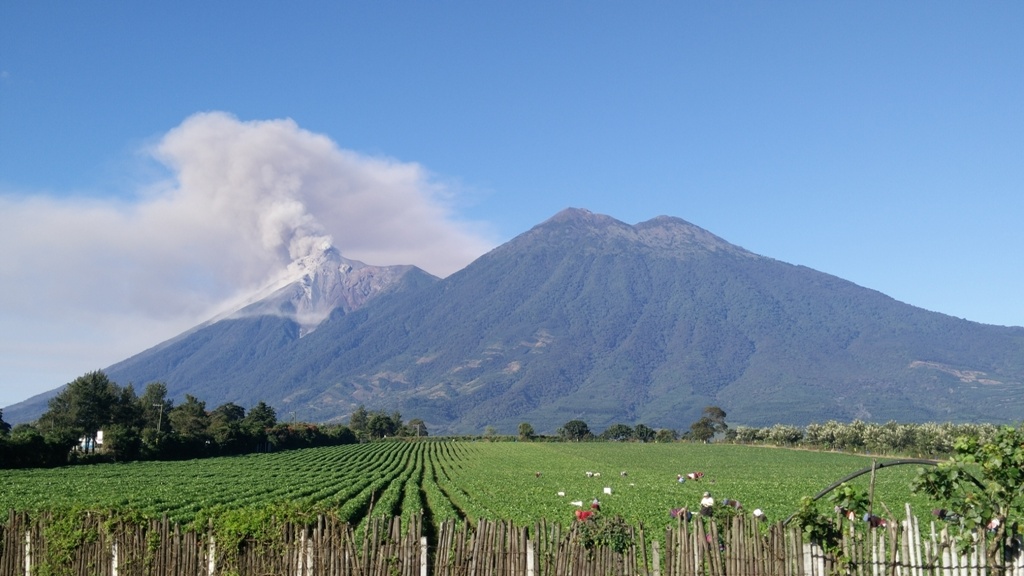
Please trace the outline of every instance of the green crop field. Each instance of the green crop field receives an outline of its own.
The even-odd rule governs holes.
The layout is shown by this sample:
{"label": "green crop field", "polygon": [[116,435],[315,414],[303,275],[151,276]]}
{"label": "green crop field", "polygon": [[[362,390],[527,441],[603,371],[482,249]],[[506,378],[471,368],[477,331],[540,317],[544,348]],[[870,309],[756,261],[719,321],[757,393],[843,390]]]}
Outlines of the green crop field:
{"label": "green crop field", "polygon": [[[144,516],[166,515],[185,524],[209,513],[271,507],[303,512],[330,511],[354,523],[371,514],[409,515],[424,509],[432,520],[492,518],[528,523],[541,519],[569,523],[577,501],[601,500],[602,511],[648,527],[660,527],[669,522],[669,509],[679,507],[696,508],[703,492],[740,501],[748,512],[760,507],[771,521],[783,520],[798,508],[801,497],[811,496],[849,473],[871,466],[871,457],[735,445],[600,443],[531,443],[435,440],[420,442],[387,442],[179,462],[147,462],[44,469],[0,471],[0,509],[84,508],[121,510]],[[910,502],[916,514],[924,517],[932,506],[926,499],[910,494],[909,483],[918,466],[897,466],[877,471],[875,485],[876,514],[903,516],[905,502]],[[676,482],[677,475],[697,471],[705,473],[701,481]],[[865,474],[852,482],[867,489],[870,476]]]}

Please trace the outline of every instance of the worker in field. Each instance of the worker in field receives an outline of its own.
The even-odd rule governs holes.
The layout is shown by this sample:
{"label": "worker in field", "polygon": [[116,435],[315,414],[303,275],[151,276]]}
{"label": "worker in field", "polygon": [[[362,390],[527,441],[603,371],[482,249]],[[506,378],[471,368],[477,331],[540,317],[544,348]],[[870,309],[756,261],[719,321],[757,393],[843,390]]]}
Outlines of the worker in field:
{"label": "worker in field", "polygon": [[722,500],[722,505],[733,509],[737,511],[742,511],[742,506],[739,501],[726,498]]}
{"label": "worker in field", "polygon": [[710,492],[704,492],[702,498],[700,502],[700,515],[710,517],[713,512],[714,500]]}
{"label": "worker in field", "polygon": [[685,508],[675,508],[671,509],[669,513],[671,518],[676,519],[682,519],[688,521],[692,518],[692,513],[688,509],[684,507]]}
{"label": "worker in field", "polygon": [[582,522],[587,520],[594,516],[594,512],[589,510],[577,509],[575,512],[575,516],[577,520]]}

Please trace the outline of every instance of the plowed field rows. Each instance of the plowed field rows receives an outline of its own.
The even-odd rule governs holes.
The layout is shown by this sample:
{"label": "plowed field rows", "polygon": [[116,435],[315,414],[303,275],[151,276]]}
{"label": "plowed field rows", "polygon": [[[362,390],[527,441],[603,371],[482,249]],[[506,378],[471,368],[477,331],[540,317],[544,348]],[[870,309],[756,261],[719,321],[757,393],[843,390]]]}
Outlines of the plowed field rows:
{"label": "plowed field rows", "polygon": [[[435,440],[416,442],[386,442],[180,462],[151,462],[97,465],[49,469],[0,471],[0,509],[95,508],[123,510],[146,516],[166,515],[185,524],[208,512],[273,506],[304,512],[331,512],[356,524],[369,514],[408,515],[423,509],[434,522],[452,518],[472,521],[481,517],[528,523],[541,519],[570,523],[577,501],[587,505],[597,497],[605,514],[618,514],[630,522],[659,527],[669,521],[668,510],[678,507],[696,508],[703,492],[740,501],[746,510],[762,508],[770,520],[782,520],[797,509],[802,496],[812,496],[839,478],[871,465],[871,457],[731,445],[600,443],[495,443]],[[927,513],[931,503],[910,493],[909,482],[917,466],[883,468],[875,475],[876,513],[903,515],[904,503],[910,501],[917,514]],[[677,475],[701,470],[705,476],[699,481],[677,482]],[[853,482],[868,488],[869,474]]]}

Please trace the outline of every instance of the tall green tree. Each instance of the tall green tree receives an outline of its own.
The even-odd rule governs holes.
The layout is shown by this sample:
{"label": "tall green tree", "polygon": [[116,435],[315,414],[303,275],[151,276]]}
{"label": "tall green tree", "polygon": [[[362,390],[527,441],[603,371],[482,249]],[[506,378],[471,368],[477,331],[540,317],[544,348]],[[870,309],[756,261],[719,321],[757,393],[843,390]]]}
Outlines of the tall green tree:
{"label": "tall green tree", "polygon": [[644,424],[640,423],[633,428],[633,438],[636,440],[644,443],[654,441],[656,437],[657,432]]}
{"label": "tall green tree", "polygon": [[143,393],[139,398],[139,406],[142,411],[143,427],[164,433],[169,430],[167,416],[174,406],[173,400],[168,399],[166,383],[161,382],[152,382],[147,384]]}
{"label": "tall green tree", "polygon": [[397,412],[391,415],[382,411],[374,412],[369,415],[366,427],[366,431],[371,438],[378,439],[391,436],[395,436],[401,430],[402,426],[400,416]]}
{"label": "tall green tree", "polygon": [[85,451],[89,452],[95,449],[98,432],[106,425],[112,422],[113,408],[120,395],[120,388],[101,371],[94,371],[79,377],[70,383],[56,396],[49,401],[48,406],[49,410],[41,417],[41,421],[50,423],[52,431],[63,437],[73,433],[82,438]]}
{"label": "tall green tree", "polygon": [[245,414],[244,408],[232,402],[228,402],[219,406],[209,413],[209,433],[221,453],[231,454],[244,450],[246,434],[243,425]]}
{"label": "tall green tree", "polygon": [[624,441],[632,439],[634,431],[630,426],[624,424],[618,423],[607,428],[599,437],[605,440]]}
{"label": "tall green tree", "polygon": [[350,416],[349,423],[349,428],[358,434],[366,431],[369,419],[369,413],[364,405],[359,405]]}
{"label": "tall green tree", "polygon": [[111,407],[110,418],[111,423],[137,429],[142,429],[144,422],[144,413],[141,406],[133,385],[130,383],[123,387],[113,386],[114,399]]}
{"label": "tall green tree", "polygon": [[718,406],[708,406],[703,409],[702,415],[709,420],[716,434],[717,433],[725,433],[728,428],[726,421],[726,412]]}
{"label": "tall green tree", "polygon": [[260,401],[250,409],[244,420],[244,425],[251,436],[258,436],[266,433],[265,431],[277,425],[277,417],[275,409],[264,402]]}
{"label": "tall green tree", "polygon": [[518,431],[519,439],[523,441],[528,441],[533,439],[535,435],[535,431],[533,427],[530,423],[526,422],[521,422],[518,427]]}
{"label": "tall green tree", "polygon": [[592,435],[587,424],[583,420],[575,419],[565,423],[559,430],[559,434],[564,440],[579,441]]}
{"label": "tall green tree", "polygon": [[679,436],[677,431],[673,429],[663,429],[658,430],[656,434],[655,440],[658,442],[673,442],[678,440]]}
{"label": "tall green tree", "polygon": [[0,437],[7,437],[11,430],[11,425],[3,420],[3,413],[1,408],[0,410]]}
{"label": "tall green tree", "polygon": [[424,437],[428,436],[427,426],[423,420],[418,418],[410,419],[405,427],[407,436]]}
{"label": "tall green tree", "polygon": [[700,442],[708,442],[714,437],[715,431],[714,424],[708,417],[701,417],[699,420],[691,424],[689,434],[691,439]]}
{"label": "tall green tree", "polygon": [[959,437],[954,444],[954,454],[948,461],[931,468],[921,468],[912,485],[915,492],[926,494],[934,499],[947,510],[946,518],[958,527],[958,543],[962,551],[972,546],[977,533],[986,529],[991,535],[986,553],[989,565],[1002,571],[1004,552],[1012,549],[1014,538],[1020,536],[1020,528],[1024,520],[1024,424],[1017,428],[1006,426],[999,427],[993,437],[987,441],[974,437]]}
{"label": "tall green tree", "polygon": [[190,441],[207,441],[210,420],[205,408],[205,402],[187,394],[184,403],[173,408],[167,416],[175,432],[180,438]]}

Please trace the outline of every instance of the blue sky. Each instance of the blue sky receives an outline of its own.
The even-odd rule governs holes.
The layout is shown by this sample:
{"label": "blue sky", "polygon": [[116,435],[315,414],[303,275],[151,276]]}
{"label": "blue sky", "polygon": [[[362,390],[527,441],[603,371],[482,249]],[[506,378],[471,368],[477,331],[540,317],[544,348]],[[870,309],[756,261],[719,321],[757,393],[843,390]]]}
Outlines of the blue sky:
{"label": "blue sky", "polygon": [[413,263],[442,276],[567,207],[582,207],[634,224],[661,215],[678,216],[756,253],[821,270],[920,307],[984,323],[1024,326],[1024,34],[1024,4],[1017,2],[215,2],[0,2],[0,247],[0,407],[16,402],[127,357],[194,325],[272,277],[295,254],[297,237],[329,236],[344,255],[374,264]]}

